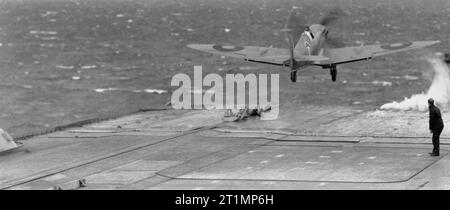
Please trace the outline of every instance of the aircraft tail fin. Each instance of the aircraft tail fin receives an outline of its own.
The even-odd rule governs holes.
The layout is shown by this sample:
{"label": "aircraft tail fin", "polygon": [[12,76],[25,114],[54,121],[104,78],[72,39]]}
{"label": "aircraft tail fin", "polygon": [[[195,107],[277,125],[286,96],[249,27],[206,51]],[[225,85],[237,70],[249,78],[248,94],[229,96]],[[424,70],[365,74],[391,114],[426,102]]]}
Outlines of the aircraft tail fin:
{"label": "aircraft tail fin", "polygon": [[296,55],[311,55],[309,54],[313,52],[310,52],[311,43],[310,38],[308,38],[305,34],[304,36],[300,36],[294,48],[294,51]]}

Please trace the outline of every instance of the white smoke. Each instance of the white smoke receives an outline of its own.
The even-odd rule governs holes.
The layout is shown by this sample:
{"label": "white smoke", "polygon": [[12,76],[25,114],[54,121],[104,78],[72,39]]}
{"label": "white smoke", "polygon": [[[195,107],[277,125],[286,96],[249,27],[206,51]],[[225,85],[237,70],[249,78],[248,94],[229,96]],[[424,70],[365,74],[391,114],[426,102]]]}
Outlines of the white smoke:
{"label": "white smoke", "polygon": [[433,98],[436,104],[441,107],[447,107],[449,103],[450,97],[450,82],[449,67],[441,59],[435,58],[429,58],[428,60],[432,66],[434,71],[434,78],[431,85],[426,93],[417,94],[405,99],[400,102],[395,102],[385,104],[381,106],[381,109],[407,110],[412,110],[425,111],[428,109],[428,105],[427,101],[429,98]]}

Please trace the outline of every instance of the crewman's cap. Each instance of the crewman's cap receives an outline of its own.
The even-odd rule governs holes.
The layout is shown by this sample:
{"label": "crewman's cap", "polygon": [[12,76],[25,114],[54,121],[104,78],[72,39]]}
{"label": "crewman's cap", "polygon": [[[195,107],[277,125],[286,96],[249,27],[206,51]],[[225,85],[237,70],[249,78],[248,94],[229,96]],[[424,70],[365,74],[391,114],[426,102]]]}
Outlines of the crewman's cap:
{"label": "crewman's cap", "polygon": [[429,104],[434,104],[434,102],[433,98],[429,98],[428,101]]}

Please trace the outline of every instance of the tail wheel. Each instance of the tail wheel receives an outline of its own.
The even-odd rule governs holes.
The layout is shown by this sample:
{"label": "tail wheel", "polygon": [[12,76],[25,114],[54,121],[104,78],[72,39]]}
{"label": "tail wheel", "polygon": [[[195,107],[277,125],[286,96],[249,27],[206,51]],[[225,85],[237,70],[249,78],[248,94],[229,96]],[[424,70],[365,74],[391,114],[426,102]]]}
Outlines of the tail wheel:
{"label": "tail wheel", "polygon": [[292,82],[296,82],[297,76],[297,71],[295,70],[293,71],[291,71],[291,80]]}
{"label": "tail wheel", "polygon": [[337,68],[335,67],[331,67],[330,70],[331,77],[333,82],[335,82],[337,77]]}

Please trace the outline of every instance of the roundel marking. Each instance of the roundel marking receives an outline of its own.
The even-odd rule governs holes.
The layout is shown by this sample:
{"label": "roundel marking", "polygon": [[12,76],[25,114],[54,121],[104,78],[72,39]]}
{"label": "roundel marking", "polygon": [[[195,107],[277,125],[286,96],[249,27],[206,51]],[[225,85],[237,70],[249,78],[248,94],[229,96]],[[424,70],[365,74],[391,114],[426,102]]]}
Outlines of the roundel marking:
{"label": "roundel marking", "polygon": [[239,51],[244,49],[244,47],[238,46],[225,46],[219,45],[215,45],[214,44],[213,49],[220,51],[229,52],[235,51]]}
{"label": "roundel marking", "polygon": [[381,47],[382,49],[393,50],[401,49],[409,46],[413,44],[410,42],[403,42],[405,43],[401,43],[385,44],[381,45]]}

